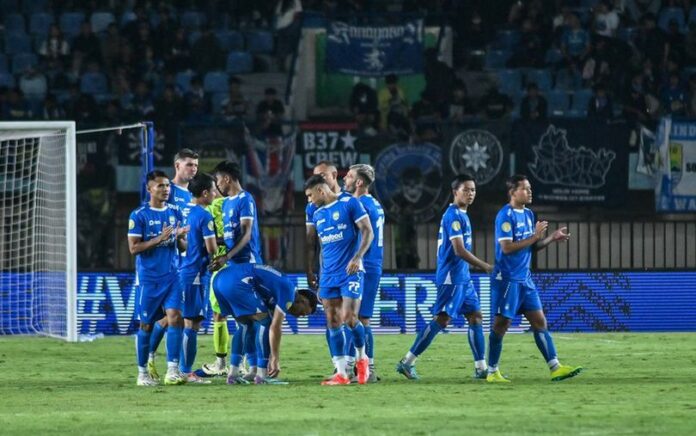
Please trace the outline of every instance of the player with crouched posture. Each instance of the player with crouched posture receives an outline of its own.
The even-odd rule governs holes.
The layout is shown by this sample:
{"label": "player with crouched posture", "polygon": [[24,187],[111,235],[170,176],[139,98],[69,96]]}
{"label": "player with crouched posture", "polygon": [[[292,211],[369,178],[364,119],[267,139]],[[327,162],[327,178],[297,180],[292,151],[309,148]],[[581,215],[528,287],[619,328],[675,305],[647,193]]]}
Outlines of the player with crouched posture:
{"label": "player with crouched posture", "polygon": [[136,316],[140,323],[140,327],[136,335],[136,348],[138,371],[137,385],[142,386],[155,386],[159,383],[149,375],[146,367],[149,353],[152,324],[166,314],[168,324],[167,347],[167,372],[164,384],[173,385],[186,383],[186,378],[179,370],[178,365],[181,351],[183,322],[181,314],[182,300],[178,271],[175,266],[175,259],[178,255],[177,248],[181,252],[186,251],[188,228],[183,226],[183,217],[177,208],[166,203],[170,193],[170,183],[165,173],[156,170],[147,174],[147,189],[150,195],[149,202],[130,213],[128,229],[128,242],[130,253],[136,256],[136,275],[137,291]]}
{"label": "player with crouched posture", "polygon": [[536,344],[550,369],[552,381],[558,381],[575,376],[582,371],[582,367],[575,367],[559,364],[553,340],[547,328],[547,323],[536,287],[532,279],[530,268],[532,249],[540,250],[555,242],[567,241],[570,237],[566,228],[560,228],[548,236],[544,236],[548,227],[548,221],[536,221],[536,215],[525,206],[532,203],[532,189],[527,177],[523,175],[514,175],[507,182],[509,202],[498,212],[495,222],[495,245],[496,259],[491,282],[491,310],[495,317],[489,337],[488,382],[497,383],[505,383],[509,382],[498,369],[498,365],[502,350],[502,340],[510,325],[512,320],[516,315],[523,314],[530,323]]}
{"label": "player with crouched posture", "polygon": [[425,351],[439,332],[446,328],[452,318],[464,314],[468,322],[468,337],[474,360],[475,369],[474,378],[486,379],[485,344],[479,298],[471,280],[469,264],[490,273],[492,266],[476,257],[472,252],[472,228],[467,212],[469,206],[473,203],[476,193],[475,181],[471,175],[459,175],[453,180],[451,187],[454,199],[442,216],[438,237],[437,268],[436,272],[437,298],[432,310],[434,318],[417,336],[415,342],[405,356],[396,366],[397,372],[412,380],[419,379],[415,366],[416,359]]}
{"label": "player with crouched posture", "polygon": [[[297,317],[306,316],[315,313],[318,301],[315,293],[308,290],[297,290],[287,277],[270,266],[248,263],[244,263],[222,269],[214,276],[211,288],[216,296],[222,316],[234,316],[239,326],[255,324],[253,329],[255,333],[253,337],[246,336],[244,340],[255,340],[258,368],[253,380],[254,384],[288,384],[275,378],[280,372],[280,347],[282,332],[282,324],[287,313]],[[230,371],[228,378],[228,385],[240,384],[235,380],[239,376]]]}
{"label": "player with crouched posture", "polygon": [[346,354],[344,332],[342,325],[346,324],[352,335],[357,354],[356,368],[360,385],[366,383],[369,377],[369,361],[365,352],[365,328],[357,319],[363,284],[363,257],[369,248],[373,238],[373,234],[368,215],[359,200],[351,196],[340,198],[332,191],[324,178],[320,174],[309,178],[304,186],[306,198],[318,208],[311,217],[321,245],[321,270],[319,282],[319,292],[325,312],[330,333],[330,349],[336,370],[335,375],[321,384],[328,385],[340,385],[351,384],[346,369]]}

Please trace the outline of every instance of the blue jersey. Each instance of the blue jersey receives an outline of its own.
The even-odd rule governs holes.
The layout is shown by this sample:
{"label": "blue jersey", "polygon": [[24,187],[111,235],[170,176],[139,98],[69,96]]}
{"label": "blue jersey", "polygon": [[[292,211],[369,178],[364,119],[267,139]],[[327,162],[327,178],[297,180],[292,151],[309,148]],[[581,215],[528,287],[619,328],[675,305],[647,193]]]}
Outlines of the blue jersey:
{"label": "blue jersey", "polygon": [[[150,249],[136,255],[136,279],[138,284],[145,284],[169,281],[169,275],[176,274],[175,260],[177,257],[176,236],[174,232],[169,239]],[[130,213],[128,228],[128,236],[136,236],[146,241],[156,238],[161,234],[164,227],[169,226],[180,226],[184,223],[181,214],[176,207],[168,204],[161,208],[153,208],[148,203]]]}
{"label": "blue jersey", "polygon": [[321,253],[320,287],[326,287],[341,286],[348,278],[346,267],[359,248],[360,236],[356,222],[369,217],[361,203],[355,198],[348,195],[317,209],[313,214],[312,219],[322,248]]}
{"label": "blue jersey", "polygon": [[494,277],[512,281],[530,281],[531,277],[530,266],[532,254],[532,246],[527,247],[510,254],[504,254],[500,244],[501,240],[510,240],[514,242],[528,239],[534,235],[536,219],[534,214],[529,208],[513,209],[510,205],[506,205],[497,213],[495,224],[495,249],[496,259],[493,273]]}
{"label": "blue jersey", "polygon": [[254,276],[254,289],[259,296],[271,311],[277,308],[284,313],[292,306],[295,296],[295,287],[291,281],[281,272],[267,265],[255,264],[252,265]]}
{"label": "blue jersey", "polygon": [[456,254],[453,247],[452,240],[456,238],[461,238],[464,246],[468,251],[472,252],[472,230],[470,221],[467,213],[459,208],[454,204],[450,204],[443,215],[440,224],[438,236],[438,248],[437,257],[436,280],[436,285],[452,284],[456,285],[467,284],[470,280],[470,275],[469,264]]}
{"label": "blue jersey", "polygon": [[363,195],[358,198],[368,214],[374,235],[373,240],[368,250],[365,254],[363,260],[366,273],[382,272],[383,254],[383,233],[385,218],[384,212],[382,207],[378,200],[369,195]]}
{"label": "blue jersey", "polygon": [[170,193],[169,197],[167,201],[168,203],[176,206],[180,211],[184,219],[186,218],[192,205],[193,196],[188,190],[177,185],[170,181]]}
{"label": "blue jersey", "polygon": [[231,260],[234,263],[262,263],[261,250],[261,239],[258,224],[257,209],[252,195],[246,191],[242,191],[234,197],[227,197],[223,204],[223,220],[224,238],[225,244],[228,250],[232,249],[242,237],[241,224],[241,220],[252,220],[252,231],[251,238],[247,245],[238,252]]}
{"label": "blue jersey", "polygon": [[185,283],[193,282],[197,275],[204,276],[207,272],[207,266],[209,262],[209,257],[206,246],[205,239],[216,238],[214,222],[212,215],[205,209],[199,205],[191,204],[188,205],[189,212],[184,224],[189,226],[189,231],[187,235],[187,251],[182,254],[180,268],[180,276]]}
{"label": "blue jersey", "polygon": [[[306,215],[306,225],[314,226],[313,217],[314,212],[318,209],[312,202],[309,202],[306,207],[305,211]],[[341,191],[338,195],[339,200],[343,198],[352,197],[352,195],[346,191]]]}

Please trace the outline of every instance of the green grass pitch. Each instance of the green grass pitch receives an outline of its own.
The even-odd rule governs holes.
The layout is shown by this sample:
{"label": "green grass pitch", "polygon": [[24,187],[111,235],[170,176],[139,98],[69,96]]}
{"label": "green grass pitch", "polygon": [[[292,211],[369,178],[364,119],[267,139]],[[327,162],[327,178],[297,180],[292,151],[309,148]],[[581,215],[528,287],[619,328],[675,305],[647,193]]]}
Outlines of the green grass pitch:
{"label": "green grass pitch", "polygon": [[[502,434],[609,435],[639,434],[696,435],[696,334],[566,334],[556,333],[555,340],[562,362],[583,365],[586,371],[577,378],[553,384],[530,334],[506,336],[500,369],[514,381],[509,385],[491,385],[472,379],[472,362],[465,335],[440,335],[417,364],[422,380],[414,383],[393,372],[395,364],[412,343],[413,335],[376,336],[376,364],[383,381],[376,385],[328,387],[319,386],[321,379],[330,373],[331,365],[323,336],[284,336],[282,378],[292,383],[287,386],[227,386],[221,378],[209,385],[144,388],[135,386],[134,346],[132,337],[107,338],[91,343],[71,344],[45,338],[7,337],[0,339],[0,434],[185,434],[190,435],[235,434],[380,435]],[[212,360],[212,336],[201,337],[197,363]],[[164,372],[164,359],[160,357],[157,365]]]}

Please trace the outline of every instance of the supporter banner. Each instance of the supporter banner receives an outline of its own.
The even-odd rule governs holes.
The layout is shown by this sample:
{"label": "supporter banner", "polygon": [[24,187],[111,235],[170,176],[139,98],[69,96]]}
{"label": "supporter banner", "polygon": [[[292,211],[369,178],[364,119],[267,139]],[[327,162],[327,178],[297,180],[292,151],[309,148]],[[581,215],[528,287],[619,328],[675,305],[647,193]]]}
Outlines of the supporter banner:
{"label": "supporter banner", "polygon": [[[696,311],[696,272],[597,272],[585,273],[551,272],[534,274],[550,329],[562,332],[651,331],[696,331],[693,316]],[[79,334],[132,335],[137,327],[133,317],[136,290],[133,273],[79,273],[78,278],[77,315]],[[432,318],[429,311],[435,301],[437,292],[433,274],[383,274],[372,320],[373,329],[380,333],[413,333],[422,329]],[[3,274],[1,283],[26,283],[27,289],[12,289],[13,293],[26,293],[28,298],[0,300],[0,308],[4,314],[0,319],[0,331],[13,331],[13,317],[26,314],[35,300],[29,298],[31,280],[5,280],[9,274]],[[324,314],[320,308],[312,317],[299,319],[289,316],[284,328],[286,332],[324,334],[325,326]],[[489,328],[491,309],[489,275],[473,274],[473,282],[480,296],[485,328]],[[457,333],[465,331],[465,319],[455,319],[448,331]],[[511,331],[522,332],[529,328],[528,323],[516,318]],[[290,273],[289,278],[302,288],[307,286],[304,275]],[[203,331],[210,333],[209,321],[204,321]],[[235,326],[231,320],[230,326],[233,330]]]}
{"label": "supporter banner", "polygon": [[564,203],[601,204],[609,207],[622,205],[625,201],[628,185],[628,155],[630,128],[623,124],[606,124],[582,120],[564,120],[556,119],[548,123],[518,121],[514,125],[512,135],[518,160],[517,171],[527,175],[531,182],[536,200],[548,203]]}
{"label": "supporter banner", "polygon": [[338,21],[330,22],[327,28],[326,61],[326,68],[328,72],[347,74],[351,75],[379,77],[389,74],[403,75],[420,73],[423,69],[423,25],[422,20],[412,20],[400,25],[384,26],[354,26]]}
{"label": "supporter banner", "polygon": [[398,143],[387,147],[378,154],[374,160],[376,179],[374,186],[374,193],[382,204],[388,217],[393,220],[405,220],[416,223],[432,221],[438,218],[450,196],[449,183],[443,183],[444,178],[442,150],[440,146],[430,143],[420,143],[414,144]]}
{"label": "supporter banner", "polygon": [[234,162],[240,162],[240,157],[245,151],[246,146],[245,135],[246,137],[245,127],[241,122],[236,124],[222,125],[207,124],[203,125],[187,124],[183,125],[179,132],[179,149],[184,148],[190,148],[199,152],[200,156],[199,161],[199,171],[210,172],[215,166],[219,162],[223,160],[230,160]]}
{"label": "supporter banner", "polygon": [[466,124],[445,124],[443,130],[443,149],[445,149],[443,167],[449,179],[458,174],[467,173],[475,177],[478,190],[503,190],[504,180],[508,174],[510,149],[509,145],[510,135],[509,122],[505,122],[489,122]]}
{"label": "supporter banner", "polygon": [[343,177],[350,166],[360,162],[360,154],[356,148],[357,125],[353,123],[301,123],[298,144],[302,154],[303,170],[305,178],[311,176],[314,166],[321,161],[326,160],[336,163],[339,173],[339,177]]}
{"label": "supporter banner", "polygon": [[674,121],[669,118],[663,118],[658,129],[657,140],[659,147],[659,160],[655,190],[656,198],[655,204],[657,212],[696,212],[696,121]]}

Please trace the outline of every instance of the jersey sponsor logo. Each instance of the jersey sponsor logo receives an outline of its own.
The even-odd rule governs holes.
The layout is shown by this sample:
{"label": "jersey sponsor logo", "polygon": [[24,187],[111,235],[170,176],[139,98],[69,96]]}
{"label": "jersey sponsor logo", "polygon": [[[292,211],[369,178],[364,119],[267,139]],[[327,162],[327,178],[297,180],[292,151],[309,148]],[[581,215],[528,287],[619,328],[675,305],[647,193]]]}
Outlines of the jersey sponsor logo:
{"label": "jersey sponsor logo", "polygon": [[331,235],[322,236],[320,239],[323,244],[336,242],[339,241],[343,240],[344,236],[343,232],[338,232],[340,233],[329,234]]}
{"label": "jersey sponsor logo", "polygon": [[320,219],[317,221],[317,225],[320,225],[326,222],[326,220],[324,219]]}
{"label": "jersey sponsor logo", "polygon": [[338,224],[337,226],[338,230],[343,230],[347,229],[347,225],[345,224]]}
{"label": "jersey sponsor logo", "polygon": [[461,229],[461,225],[459,221],[453,221],[451,225],[452,230],[454,231],[458,231]]}
{"label": "jersey sponsor logo", "polygon": [[162,224],[160,220],[149,220],[148,224],[151,226],[157,225],[161,225]]}
{"label": "jersey sponsor logo", "polygon": [[521,223],[517,223],[516,227],[519,228],[521,228],[525,226],[525,223],[523,222],[519,222]]}
{"label": "jersey sponsor logo", "polygon": [[132,220],[129,220],[128,229],[131,230],[135,228],[135,224],[134,220],[130,219]]}
{"label": "jersey sponsor logo", "polygon": [[512,228],[511,223],[506,221],[501,224],[501,230],[504,232],[510,232]]}
{"label": "jersey sponsor logo", "polygon": [[470,173],[474,176],[477,185],[483,185],[489,183],[499,174],[502,167],[504,153],[502,145],[496,136],[487,130],[471,129],[463,132],[456,136],[451,144],[449,152],[451,168],[455,174]]}

